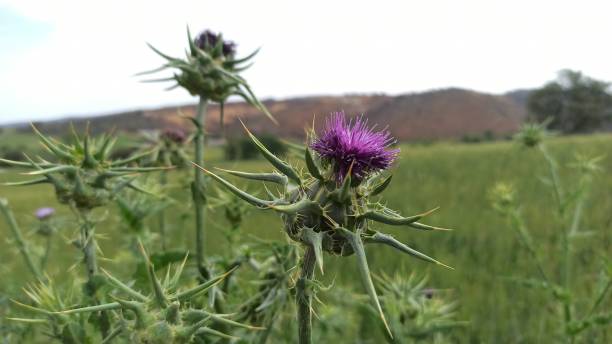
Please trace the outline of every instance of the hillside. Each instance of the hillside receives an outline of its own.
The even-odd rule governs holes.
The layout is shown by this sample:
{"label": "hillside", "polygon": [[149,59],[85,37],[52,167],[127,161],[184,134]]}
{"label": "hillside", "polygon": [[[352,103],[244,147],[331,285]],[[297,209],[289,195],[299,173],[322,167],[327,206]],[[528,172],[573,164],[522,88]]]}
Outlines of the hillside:
{"label": "hillside", "polygon": [[[254,131],[298,138],[304,136],[304,127],[315,119],[315,125],[320,127],[326,114],[335,111],[344,110],[348,115],[363,114],[373,123],[388,126],[393,135],[402,141],[445,139],[455,139],[470,135],[480,135],[486,132],[501,136],[515,131],[526,114],[524,106],[513,97],[505,95],[493,95],[461,89],[452,88],[397,96],[379,95],[356,95],[308,97],[279,100],[268,100],[264,102],[278,120],[281,125],[275,126],[257,110],[247,104],[240,102],[226,103],[225,112],[226,134],[230,136],[242,134],[238,118],[243,118]],[[190,122],[180,115],[194,116],[195,105],[187,105],[148,110],[142,110],[87,118],[71,119],[36,123],[44,131],[59,135],[66,131],[68,122],[72,122],[78,129],[82,129],[88,120],[96,132],[105,131],[115,128],[124,131],[133,131],[171,127],[189,128]],[[219,109],[217,105],[211,105],[207,118],[207,127],[212,136],[220,136]]]}

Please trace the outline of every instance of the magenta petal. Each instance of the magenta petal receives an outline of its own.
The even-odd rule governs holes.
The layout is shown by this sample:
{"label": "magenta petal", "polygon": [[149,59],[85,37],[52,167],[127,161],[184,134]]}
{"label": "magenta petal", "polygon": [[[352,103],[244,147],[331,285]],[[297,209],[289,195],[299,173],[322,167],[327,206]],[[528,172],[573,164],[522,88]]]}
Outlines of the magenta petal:
{"label": "magenta petal", "polygon": [[326,126],[322,135],[311,143],[310,147],[322,158],[333,164],[337,180],[342,180],[353,163],[351,176],[359,180],[364,178],[367,174],[389,168],[399,153],[399,149],[387,149],[396,140],[385,130],[376,132],[367,127],[367,123],[361,116],[353,122],[347,122],[344,112],[335,112],[326,122]]}

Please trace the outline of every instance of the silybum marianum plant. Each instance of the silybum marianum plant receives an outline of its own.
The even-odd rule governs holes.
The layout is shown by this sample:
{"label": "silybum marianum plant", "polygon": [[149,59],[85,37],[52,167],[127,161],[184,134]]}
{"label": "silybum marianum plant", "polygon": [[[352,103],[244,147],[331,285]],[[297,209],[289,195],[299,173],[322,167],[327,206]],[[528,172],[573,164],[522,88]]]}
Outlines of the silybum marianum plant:
{"label": "silybum marianum plant", "polygon": [[[220,122],[223,127],[223,106],[228,97],[235,95],[241,97],[248,103],[254,106],[268,116],[272,121],[276,122],[266,108],[255,96],[245,79],[239,73],[250,67],[249,63],[257,53],[256,51],[245,57],[240,58],[236,57],[236,44],[209,30],[205,30],[193,39],[188,28],[187,35],[189,48],[184,59],[176,58],[164,54],[150,45],[153,50],[168,62],[157,69],[142,74],[156,73],[168,69],[177,71],[172,77],[147,81],[157,82],[174,81],[175,83],[170,89],[181,87],[188,91],[191,95],[199,97],[199,101],[195,117],[192,120],[196,128],[195,142],[195,157],[194,162],[202,167],[204,163],[204,139],[207,105],[210,101],[220,103]],[[194,181],[191,186],[195,212],[196,248],[196,261],[202,278],[206,278],[208,274],[204,261],[205,255],[204,250],[206,238],[205,226],[206,194],[204,174],[195,167]]]}
{"label": "silybum marianum plant", "polygon": [[408,217],[402,216],[397,212],[386,207],[378,197],[390,184],[392,176],[384,174],[398,156],[400,150],[389,148],[394,141],[388,132],[371,130],[361,117],[350,123],[343,113],[335,113],[328,119],[323,133],[317,137],[313,132],[304,153],[304,160],[308,173],[301,173],[295,168],[269,151],[258,139],[245,128],[249,136],[260,152],[278,171],[270,173],[253,173],[226,170],[222,171],[238,177],[278,184],[282,189],[281,194],[271,200],[259,198],[240,189],[215,173],[201,168],[219,183],[251,205],[266,210],[272,210],[280,214],[284,223],[284,230],[291,239],[304,247],[305,251],[301,264],[300,276],[296,283],[296,299],[298,311],[299,343],[311,343],[311,300],[315,263],[323,273],[323,252],[338,256],[356,256],[362,281],[387,330],[391,335],[372,281],[363,244],[381,244],[390,246],[402,252],[431,263],[446,266],[438,261],[373,228],[375,223],[403,226],[422,231],[446,230],[418,222],[434,210]]}
{"label": "silybum marianum plant", "polygon": [[557,230],[560,244],[559,253],[545,259],[545,254],[532,236],[527,221],[524,217],[518,191],[511,183],[499,182],[491,189],[490,193],[494,209],[504,216],[515,231],[520,242],[530,256],[530,260],[537,271],[537,277],[516,277],[512,279],[528,287],[540,289],[547,292],[556,305],[555,312],[559,317],[563,326],[555,326],[563,330],[556,333],[557,338],[563,338],[572,343],[579,338],[586,338],[585,333],[592,329],[588,337],[592,339],[596,338],[596,328],[612,325],[612,312],[603,310],[602,306],[612,287],[612,265],[607,257],[601,258],[601,270],[597,287],[586,300],[579,296],[576,283],[572,275],[574,257],[577,255],[575,244],[578,240],[584,240],[596,233],[583,230],[583,214],[593,182],[593,178],[601,169],[599,163],[602,157],[590,157],[578,155],[575,162],[568,166],[576,172],[573,176],[571,185],[564,184],[559,170],[560,166],[557,160],[549,151],[545,141],[552,134],[546,131],[546,122],[541,124],[535,123],[525,123],[515,138],[523,147],[539,150],[547,165],[549,177],[542,178],[550,190],[554,207],[550,221]]}
{"label": "silybum marianum plant", "polygon": [[[83,137],[78,136],[73,128],[73,139],[71,143],[62,143],[44,135],[33,126],[34,131],[43,146],[53,158],[53,162],[40,158],[35,160],[26,156],[27,161],[16,161],[1,159],[4,163],[14,166],[34,169],[24,174],[35,178],[25,181],[8,183],[4,185],[23,186],[39,184],[49,184],[53,186],[58,202],[70,206],[78,220],[80,227],[79,238],[73,242],[82,252],[87,274],[86,293],[92,302],[98,302],[96,291],[101,283],[99,274],[95,228],[96,220],[92,215],[92,210],[109,204],[122,189],[129,188],[146,193],[135,181],[135,175],[144,172],[157,171],[164,168],[152,167],[135,167],[130,164],[140,159],[142,155],[136,155],[125,159],[117,160],[110,159],[112,148],[116,140],[110,135],[105,135],[97,139],[92,139],[87,132]],[[103,333],[107,327],[109,318],[104,318],[99,323]],[[42,274],[38,268],[38,280],[44,280]],[[28,250],[24,250],[24,257]]]}
{"label": "silybum marianum plant", "polygon": [[191,343],[195,340],[207,342],[218,338],[231,339],[239,339],[213,328],[214,323],[249,330],[262,330],[260,328],[242,324],[233,320],[226,314],[217,314],[202,307],[198,307],[197,299],[226,278],[231,271],[213,277],[206,282],[187,289],[181,288],[181,275],[187,261],[187,257],[172,272],[170,267],[163,279],[158,278],[153,265],[143,246],[139,244],[140,250],[146,266],[150,292],[145,294],[103,270],[105,284],[116,291],[109,296],[113,302],[90,306],[66,309],[69,305],[59,297],[50,284],[33,288],[27,293],[37,306],[21,305],[38,316],[34,318],[22,319],[13,319],[27,322],[49,324],[54,337],[65,343],[80,343],[93,340],[86,330],[87,314],[106,312],[112,325],[101,343],[108,343],[117,339],[133,343],[145,344],[156,343],[170,344]]}
{"label": "silybum marianum plant", "polygon": [[[390,276],[383,273],[375,276],[376,285],[381,294],[381,300],[389,315],[389,324],[395,338],[407,341],[431,340],[435,343],[443,343],[446,339],[445,335],[452,330],[469,325],[466,321],[457,320],[457,303],[448,300],[447,291],[427,287],[428,277],[418,277],[413,273],[407,277],[400,273]],[[394,343],[393,339],[388,337],[389,342]]]}

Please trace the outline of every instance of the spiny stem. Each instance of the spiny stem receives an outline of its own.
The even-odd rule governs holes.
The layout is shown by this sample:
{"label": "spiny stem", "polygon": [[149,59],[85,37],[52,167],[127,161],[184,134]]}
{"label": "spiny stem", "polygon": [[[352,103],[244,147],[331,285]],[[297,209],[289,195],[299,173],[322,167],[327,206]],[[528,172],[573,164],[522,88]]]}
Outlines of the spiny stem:
{"label": "spiny stem", "polygon": [[[541,144],[539,148],[541,152],[548,164],[552,182],[552,186],[556,201],[559,220],[562,222],[564,217],[565,207],[563,191],[558,172],[558,165],[556,161],[548,151],[545,145]],[[571,266],[570,255],[571,248],[570,239],[570,228],[563,228],[562,231],[561,243],[562,247],[562,265],[561,267],[562,283],[566,290],[569,290],[570,282],[570,270]],[[563,311],[564,319],[566,326],[570,324],[572,320],[572,312],[571,307],[568,302],[564,302]],[[574,336],[570,335],[570,341],[573,341]]]}
{"label": "spiny stem", "polygon": [[89,217],[89,212],[86,210],[80,210],[79,213],[82,221],[81,228],[81,240],[80,240],[83,257],[86,268],[88,280],[88,290],[89,296],[93,296],[96,290],[94,277],[98,272],[97,257],[95,235],[94,236],[95,227],[93,222]]}
{"label": "spiny stem", "polygon": [[557,167],[557,163],[549,152],[545,145],[541,144],[539,148],[542,154],[547,162],[549,166],[549,171],[551,175],[551,179],[559,214],[561,215],[563,211],[563,193]]}
{"label": "spiny stem", "polygon": [[548,283],[551,282],[548,277],[543,267],[542,263],[530,237],[526,226],[518,210],[516,210],[511,213],[512,222],[513,221],[515,226],[511,226],[516,230],[523,245],[525,246],[535,262],[542,279]]}
{"label": "spiny stem", "polygon": [[[81,226],[81,236],[80,241],[84,262],[87,272],[87,276],[88,280],[85,288],[87,296],[89,296],[94,304],[100,304],[100,302],[96,295],[97,288],[96,277],[99,274],[97,260],[97,246],[95,238],[95,223],[90,217],[90,210],[84,209],[76,209],[82,223]],[[107,312],[103,311],[97,314],[98,322],[102,336],[106,337],[110,330],[110,320]]]}
{"label": "spiny stem", "polygon": [[312,279],[314,272],[316,259],[314,250],[311,246],[307,246],[303,258],[300,276],[296,284],[296,299],[297,307],[298,329],[298,344],[310,344],[312,340],[311,336],[312,323],[311,304],[312,296],[308,290],[308,284]]}
{"label": "spiny stem", "polygon": [[51,247],[52,239],[52,234],[48,234],[46,238],[45,250],[40,262],[40,266],[41,270],[44,270],[48,261],[49,256]]}
{"label": "spiny stem", "polygon": [[[167,248],[166,237],[166,224],[165,209],[159,210],[158,218],[159,232],[161,244],[162,251],[165,252]],[[167,171],[160,171],[160,185],[164,188],[167,184]]]}
{"label": "spiny stem", "polygon": [[34,260],[27,244],[23,239],[20,228],[18,226],[13,214],[8,205],[8,200],[0,198],[0,210],[5,217],[9,228],[15,240],[18,249],[22,255],[28,267],[32,273],[38,280],[43,281],[45,280],[43,275],[38,267],[34,262]]}
{"label": "spiny stem", "polygon": [[[201,193],[204,192],[205,181],[203,172],[196,166],[194,169],[194,190],[192,190],[195,211],[196,239],[196,261],[201,277],[208,278],[204,264],[205,250],[205,241],[206,237],[205,232],[205,201]],[[204,133],[207,105],[207,99],[200,97],[195,120],[198,126],[195,138],[195,163],[200,166],[204,166]]]}

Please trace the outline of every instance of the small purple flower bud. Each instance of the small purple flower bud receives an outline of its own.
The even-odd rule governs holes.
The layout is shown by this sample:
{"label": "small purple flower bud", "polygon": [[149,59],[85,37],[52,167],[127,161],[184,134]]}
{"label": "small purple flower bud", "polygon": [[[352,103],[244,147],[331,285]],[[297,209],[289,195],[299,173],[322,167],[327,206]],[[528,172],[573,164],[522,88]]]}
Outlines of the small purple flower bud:
{"label": "small purple flower bud", "polygon": [[[216,34],[209,30],[205,30],[196,37],[194,41],[195,45],[199,48],[203,50],[208,51],[212,50],[218,43],[221,38],[221,34]],[[226,41],[224,40],[222,44],[223,45],[222,50],[223,55],[227,57],[229,56],[233,56],[235,53],[236,44],[231,41]]]}
{"label": "small purple flower bud", "polygon": [[175,128],[167,128],[162,131],[161,135],[160,135],[162,139],[170,141],[177,144],[181,144],[185,142],[187,138],[186,134],[183,130]]}
{"label": "small purple flower bud", "polygon": [[311,143],[310,147],[324,159],[333,165],[336,180],[341,181],[348,172],[352,164],[351,176],[359,181],[371,173],[389,168],[399,153],[399,149],[387,149],[395,141],[386,130],[376,132],[367,127],[367,122],[360,116],[354,121],[347,122],[344,112],[335,112],[326,122],[326,126],[322,135]]}
{"label": "small purple flower bud", "polygon": [[40,208],[35,211],[35,215],[38,220],[45,220],[49,218],[55,213],[55,209],[50,207],[44,207]]}
{"label": "small purple flower bud", "polygon": [[434,295],[434,290],[432,289],[426,288],[428,289],[423,289],[423,291],[422,291],[425,298],[430,299],[432,299]]}

